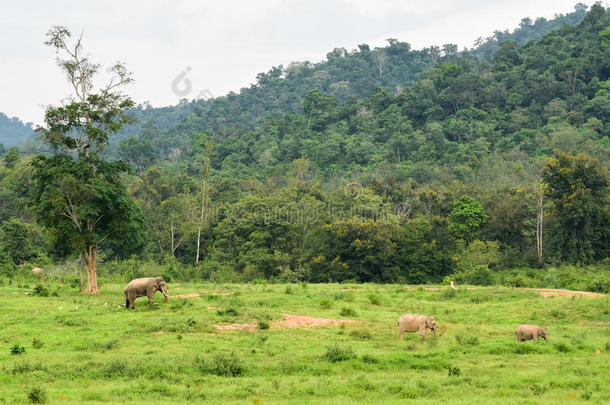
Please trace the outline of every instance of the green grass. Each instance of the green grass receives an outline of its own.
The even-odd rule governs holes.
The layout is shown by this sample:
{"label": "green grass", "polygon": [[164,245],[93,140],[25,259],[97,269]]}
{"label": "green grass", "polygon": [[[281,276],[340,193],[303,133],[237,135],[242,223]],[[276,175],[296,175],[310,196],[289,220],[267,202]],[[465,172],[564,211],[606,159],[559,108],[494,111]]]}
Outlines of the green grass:
{"label": "green grass", "polygon": [[[403,403],[407,400],[423,403],[608,403],[610,399],[610,319],[608,298],[553,297],[545,299],[528,290],[489,288],[452,291],[394,285],[312,284],[303,289],[296,285],[266,284],[219,285],[213,284],[168,284],[169,294],[201,293],[201,298],[171,299],[164,305],[160,293],[152,307],[145,298],[138,298],[135,311],[124,311],[123,285],[105,285],[99,296],[84,296],[68,285],[47,282],[43,287],[54,295],[24,294],[32,288],[4,284],[0,289],[0,403],[194,403],[312,403],[316,404]],[[406,334],[403,342],[397,339],[396,318],[407,312],[435,315],[439,337],[424,343],[417,334]],[[259,327],[281,319],[283,313],[342,319],[359,319],[363,323],[309,328],[280,329]],[[514,328],[524,322],[546,326],[551,343],[514,342]],[[215,333],[215,323],[249,323],[257,326],[247,331]],[[230,291],[230,295],[212,295]]]}

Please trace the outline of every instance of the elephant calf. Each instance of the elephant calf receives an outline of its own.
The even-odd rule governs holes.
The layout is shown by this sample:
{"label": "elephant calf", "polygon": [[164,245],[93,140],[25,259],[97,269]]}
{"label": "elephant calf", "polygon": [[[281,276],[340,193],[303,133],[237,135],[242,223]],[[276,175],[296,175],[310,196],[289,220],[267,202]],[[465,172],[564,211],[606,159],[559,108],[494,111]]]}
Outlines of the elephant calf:
{"label": "elephant calf", "polygon": [[401,316],[398,320],[399,336],[402,341],[403,337],[403,332],[418,332],[425,342],[427,339],[427,329],[432,329],[435,339],[436,337],[436,323],[434,317],[422,315],[414,314],[406,314]]}
{"label": "elephant calf", "polygon": [[161,291],[164,296],[164,302],[167,302],[168,297],[166,284],[162,277],[155,277],[151,278],[140,278],[130,281],[125,288],[124,292],[126,299],[125,309],[134,309],[134,302],[136,298],[145,296],[148,297],[149,301],[154,301],[154,296],[156,291]]}
{"label": "elephant calf", "polygon": [[521,324],[516,330],[515,334],[517,342],[522,342],[526,340],[534,340],[537,344],[540,337],[544,338],[547,343],[549,342],[548,335],[546,328],[540,327],[536,325],[526,324]]}

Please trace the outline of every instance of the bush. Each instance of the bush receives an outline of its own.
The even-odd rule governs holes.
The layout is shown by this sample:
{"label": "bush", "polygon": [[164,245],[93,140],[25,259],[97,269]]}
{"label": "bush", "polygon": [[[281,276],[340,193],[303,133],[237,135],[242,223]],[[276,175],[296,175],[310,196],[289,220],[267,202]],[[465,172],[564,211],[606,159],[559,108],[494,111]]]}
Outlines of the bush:
{"label": "bush", "polygon": [[28,398],[31,403],[42,404],[46,403],[47,401],[47,397],[46,392],[42,389],[37,387],[33,387],[28,394]]}
{"label": "bush", "polygon": [[49,296],[49,292],[47,288],[43,285],[42,284],[37,284],[34,288],[33,290],[33,294],[40,296],[47,297]]}
{"label": "bush", "polygon": [[25,353],[25,347],[22,346],[18,344],[14,344],[10,349],[10,354],[13,355],[19,355]]}
{"label": "bush", "polygon": [[374,305],[381,305],[381,301],[379,296],[375,294],[369,294],[368,297],[369,302]]}
{"label": "bush", "polygon": [[259,320],[258,325],[258,326],[260,330],[266,330],[270,328],[270,323],[267,321],[263,320]]}
{"label": "bush", "polygon": [[456,341],[459,345],[466,346],[474,346],[479,345],[479,338],[475,336],[473,337],[467,337],[460,335],[456,335],[458,336],[455,336]]}
{"label": "bush", "polygon": [[347,317],[350,316],[356,316],[357,314],[355,310],[350,307],[342,307],[340,311],[340,315],[343,316]]}
{"label": "bush", "polygon": [[361,359],[364,363],[369,364],[378,364],[379,362],[380,361],[376,358],[370,355],[363,355]]}
{"label": "bush", "polygon": [[332,301],[328,300],[329,299],[325,299],[320,302],[320,307],[323,309],[328,309],[332,307]]}
{"label": "bush", "polygon": [[571,349],[570,346],[565,343],[556,343],[555,342],[554,347],[558,352],[565,353],[566,353],[572,350]]}
{"label": "bush", "polygon": [[543,395],[546,391],[547,389],[544,385],[538,384],[532,384],[530,387],[530,389],[534,395],[539,396]]}
{"label": "bush", "polygon": [[451,377],[459,377],[461,373],[461,369],[459,367],[450,365],[447,367],[448,371],[448,376]]}
{"label": "bush", "polygon": [[357,355],[350,346],[342,347],[335,345],[334,346],[328,347],[324,355],[324,358],[333,363],[344,361],[357,358]]}
{"label": "bush", "polygon": [[363,340],[368,340],[372,338],[372,336],[369,330],[367,329],[355,329],[350,332],[351,337],[352,336]]}
{"label": "bush", "polygon": [[43,347],[44,345],[44,341],[43,343],[40,339],[34,338],[32,340],[32,347],[36,349],[39,349]]}
{"label": "bush", "polygon": [[196,366],[198,367],[202,374],[210,374],[227,377],[234,377],[243,375],[245,370],[241,360],[234,352],[226,353],[221,353],[216,354],[210,358],[200,358],[198,355],[195,359]]}
{"label": "bush", "polygon": [[228,316],[235,317],[239,315],[239,312],[235,309],[231,307],[228,308],[224,310],[218,310],[217,313],[218,315],[223,316]]}

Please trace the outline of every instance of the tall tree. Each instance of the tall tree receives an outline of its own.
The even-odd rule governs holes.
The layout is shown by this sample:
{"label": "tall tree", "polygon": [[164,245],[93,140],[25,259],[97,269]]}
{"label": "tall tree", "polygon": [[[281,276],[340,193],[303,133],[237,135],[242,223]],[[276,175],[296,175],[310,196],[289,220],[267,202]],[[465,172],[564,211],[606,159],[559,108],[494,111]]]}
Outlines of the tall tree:
{"label": "tall tree", "polygon": [[54,26],[48,31],[46,44],[56,50],[57,64],[65,74],[74,92],[61,106],[47,106],[45,113],[45,125],[37,128],[43,141],[52,146],[58,154],[51,158],[39,157],[34,163],[36,182],[35,200],[40,221],[53,230],[57,238],[67,241],[69,246],[80,254],[87,267],[87,293],[93,294],[98,293],[96,264],[98,246],[108,238],[131,237],[125,233],[132,221],[137,221],[139,211],[127,197],[119,176],[120,172],[128,170],[126,164],[106,164],[97,156],[108,144],[109,136],[117,132],[130,119],[126,113],[135,103],[119,89],[133,81],[124,64],[117,62],[108,69],[109,78],[106,84],[96,90],[93,82],[102,66],[93,62],[83,53],[82,34],[76,41],[70,42],[72,33],[64,26]]}
{"label": "tall tree", "polygon": [[574,262],[586,263],[606,257],[610,252],[610,218],[608,185],[610,185],[610,179],[606,170],[598,160],[581,153],[575,155],[555,150],[555,157],[547,159],[542,173],[543,181],[547,184],[546,193],[553,204],[551,213],[557,225],[552,235],[552,239],[556,255],[559,259]]}

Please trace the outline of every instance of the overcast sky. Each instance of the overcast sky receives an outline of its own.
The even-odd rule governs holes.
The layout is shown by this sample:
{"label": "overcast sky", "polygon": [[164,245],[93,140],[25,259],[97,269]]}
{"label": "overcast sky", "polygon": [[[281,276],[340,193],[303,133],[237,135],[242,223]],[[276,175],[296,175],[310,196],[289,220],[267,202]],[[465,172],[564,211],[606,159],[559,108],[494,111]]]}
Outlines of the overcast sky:
{"label": "overcast sky", "polygon": [[[182,96],[172,90],[172,82],[181,74],[191,82],[192,90],[184,97],[192,99],[205,90],[216,97],[252,84],[257,74],[277,65],[306,60],[319,63],[336,46],[350,50],[363,43],[382,47],[388,37],[411,43],[414,48],[453,43],[471,48],[476,38],[490,36],[494,30],[515,29],[523,17],[551,17],[573,11],[576,0],[448,0],[444,1],[430,0],[261,0],[251,1],[229,0],[212,1],[178,0],[171,1],[149,0],[77,0],[3,1],[0,10],[0,112],[36,123],[41,122],[45,105],[55,104],[70,94],[70,89],[54,62],[54,50],[43,45],[45,34],[52,25],[66,25],[75,35],[84,30],[84,45],[94,61],[107,65],[117,60],[124,61],[137,80],[127,91],[137,103],[149,102],[154,106],[175,105]],[[178,90],[185,90],[185,82],[178,82]],[[594,4],[592,0],[581,0],[588,5]]]}

